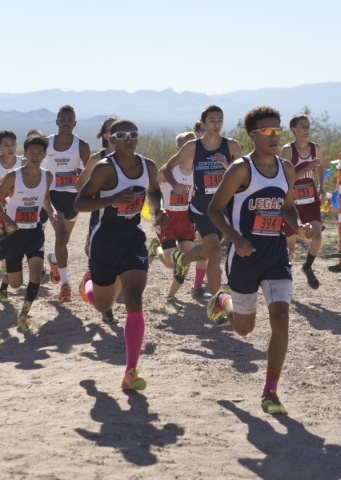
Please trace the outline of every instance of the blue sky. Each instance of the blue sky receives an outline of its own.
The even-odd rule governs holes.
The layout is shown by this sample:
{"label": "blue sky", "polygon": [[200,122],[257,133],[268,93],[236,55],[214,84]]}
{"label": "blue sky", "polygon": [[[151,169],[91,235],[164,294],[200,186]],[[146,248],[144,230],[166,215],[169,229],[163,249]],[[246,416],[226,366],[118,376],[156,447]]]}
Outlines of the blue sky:
{"label": "blue sky", "polygon": [[161,90],[172,88],[179,93],[186,90],[211,94],[225,93],[239,90],[291,86],[341,80],[340,26],[341,4],[339,0],[311,1],[223,0],[107,0],[59,1],[37,0],[16,0],[15,5],[8,1],[2,6],[0,15],[2,44],[1,59],[0,93],[35,91],[54,88],[65,90],[125,90],[129,92],[140,90]]}

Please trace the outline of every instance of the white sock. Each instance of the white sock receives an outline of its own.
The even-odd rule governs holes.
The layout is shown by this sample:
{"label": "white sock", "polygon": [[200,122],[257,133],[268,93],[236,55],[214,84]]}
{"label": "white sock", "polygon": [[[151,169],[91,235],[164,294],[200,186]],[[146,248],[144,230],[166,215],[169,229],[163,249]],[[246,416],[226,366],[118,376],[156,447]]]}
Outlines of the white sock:
{"label": "white sock", "polygon": [[174,264],[173,257],[174,252],[178,249],[176,248],[174,248],[170,253],[170,258],[173,264]]}
{"label": "white sock", "polygon": [[56,256],[54,251],[51,255],[50,259],[51,263],[55,263],[56,265],[57,261]]}
{"label": "white sock", "polygon": [[67,267],[63,267],[65,268],[59,268],[59,270],[61,281],[61,285],[67,284],[70,285],[69,279],[68,278]]}

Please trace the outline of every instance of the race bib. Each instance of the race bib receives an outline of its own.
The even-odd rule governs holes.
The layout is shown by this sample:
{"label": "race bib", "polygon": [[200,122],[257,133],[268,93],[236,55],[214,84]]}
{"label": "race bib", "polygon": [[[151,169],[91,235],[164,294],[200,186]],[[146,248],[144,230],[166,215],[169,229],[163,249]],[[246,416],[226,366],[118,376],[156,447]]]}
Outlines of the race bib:
{"label": "race bib", "polygon": [[38,206],[33,206],[31,207],[18,207],[16,211],[15,217],[15,221],[19,229],[29,229],[34,228],[37,226],[38,218]]}
{"label": "race bib", "polygon": [[130,218],[141,212],[145,198],[145,191],[143,190],[141,191],[134,192],[134,199],[132,203],[126,204],[122,204],[117,207],[117,215],[125,217]]}
{"label": "race bib", "polygon": [[176,211],[187,210],[189,201],[189,193],[178,194],[172,190],[170,194],[170,197],[169,210],[174,211]]}
{"label": "race bib", "polygon": [[203,178],[205,190],[205,194],[213,194],[215,193],[223,178],[224,172],[226,171],[223,171],[219,170],[214,172],[212,171],[204,172]]}
{"label": "race bib", "polygon": [[283,219],[282,218],[282,210],[258,210],[255,215],[253,228],[252,233],[257,235],[276,236],[280,234],[282,226]]}
{"label": "race bib", "polygon": [[56,172],[55,177],[56,187],[61,188],[67,188],[74,187],[75,184],[77,180],[77,175],[76,171],[71,171],[73,172]]}
{"label": "race bib", "polygon": [[314,188],[312,184],[311,183],[307,183],[305,184],[295,185],[293,190],[294,194],[294,203],[297,205],[307,204],[315,202]]}

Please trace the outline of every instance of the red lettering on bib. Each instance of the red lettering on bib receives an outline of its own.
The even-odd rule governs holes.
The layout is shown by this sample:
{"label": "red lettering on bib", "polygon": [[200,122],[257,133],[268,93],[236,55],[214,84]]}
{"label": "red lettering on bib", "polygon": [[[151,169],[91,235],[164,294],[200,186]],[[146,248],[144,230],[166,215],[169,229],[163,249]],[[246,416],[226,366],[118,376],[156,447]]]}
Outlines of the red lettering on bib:
{"label": "red lettering on bib", "polygon": [[303,184],[295,185],[293,190],[294,194],[294,201],[297,205],[313,203],[315,199],[314,192],[314,188],[312,184],[310,183],[305,183],[307,184]]}
{"label": "red lettering on bib", "polygon": [[134,199],[132,203],[126,204],[122,204],[117,207],[117,215],[120,216],[128,217],[132,217],[139,213],[140,213],[141,210],[145,199],[145,191],[141,191],[137,192],[134,192]]}
{"label": "red lettering on bib", "polygon": [[170,207],[187,207],[189,202],[189,193],[178,194],[172,190],[170,194]]}
{"label": "red lettering on bib", "polygon": [[77,175],[76,171],[71,171],[73,172],[56,172],[55,180],[56,182],[56,187],[63,188],[75,187],[74,186],[77,180]]}
{"label": "red lettering on bib", "polygon": [[220,171],[210,172],[205,172],[203,176],[203,179],[205,188],[205,192],[206,194],[210,194],[215,193],[223,178],[224,172],[219,170]]}
{"label": "red lettering on bib", "polygon": [[277,236],[280,234],[282,225],[282,212],[279,210],[258,210],[255,215],[253,228],[251,233],[258,235]]}
{"label": "red lettering on bib", "polygon": [[32,207],[18,207],[16,211],[15,220],[19,228],[34,228],[37,226],[38,216],[38,206],[34,206]]}

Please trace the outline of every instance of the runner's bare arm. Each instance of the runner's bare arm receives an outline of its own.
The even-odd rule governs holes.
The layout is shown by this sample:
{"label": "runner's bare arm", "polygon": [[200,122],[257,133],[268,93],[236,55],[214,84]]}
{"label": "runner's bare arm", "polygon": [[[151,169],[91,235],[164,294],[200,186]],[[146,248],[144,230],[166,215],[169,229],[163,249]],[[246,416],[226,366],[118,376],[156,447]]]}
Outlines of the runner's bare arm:
{"label": "runner's bare arm", "polygon": [[90,157],[90,148],[88,143],[81,139],[80,138],[79,147],[79,154],[83,162],[84,167],[86,167],[86,163],[87,164]]}
{"label": "runner's bare arm", "polygon": [[248,184],[250,175],[248,166],[242,158],[233,163],[225,174],[222,181],[212,199],[208,209],[208,215],[215,224],[235,245],[236,253],[240,256],[248,256],[255,251],[250,242],[241,236],[232,226],[224,214],[223,211],[234,195],[240,189]]}
{"label": "runner's bare arm", "polygon": [[100,159],[100,157],[99,153],[95,153],[97,154],[92,155],[86,165],[84,169],[80,174],[75,185],[75,188],[78,192],[81,188],[89,178],[92,171],[95,165],[97,164]]}
{"label": "runner's bare arm", "polygon": [[242,151],[240,145],[237,140],[228,138],[228,147],[231,155],[232,161],[236,160],[242,157]]}
{"label": "runner's bare arm", "polygon": [[50,193],[49,195],[50,187],[51,185],[53,180],[53,176],[51,172],[47,170],[46,176],[47,174],[47,188],[45,196],[44,201],[43,207],[46,211],[51,224],[54,228],[58,228],[58,217],[56,212],[51,203],[50,198]]}
{"label": "runner's bare arm", "polygon": [[286,176],[288,180],[289,186],[285,199],[283,206],[283,214],[284,218],[291,228],[299,234],[303,238],[308,239],[312,237],[314,233],[310,224],[302,224],[297,210],[295,206],[294,200],[293,187],[295,180],[295,171],[294,167],[291,162],[287,161],[283,161],[283,166]]}
{"label": "runner's bare arm", "polygon": [[322,157],[322,150],[320,146],[321,145],[316,144],[316,151],[317,157],[320,161],[320,165],[317,167],[317,171],[319,179],[319,192],[320,200],[323,201],[326,197],[326,193],[324,189],[324,178],[325,170]]}
{"label": "runner's bare arm", "polygon": [[118,194],[107,197],[99,198],[94,198],[97,192],[103,189],[112,189],[116,187],[117,183],[117,177],[116,172],[107,160],[102,160],[96,165],[92,171],[89,179],[83,186],[77,196],[74,205],[74,209],[78,212],[92,212],[108,206],[117,206],[121,204],[131,203],[134,199],[134,195],[131,189],[124,190]]}
{"label": "runner's bare arm", "polygon": [[194,160],[196,142],[195,140],[191,140],[184,145],[164,166],[163,173],[165,180],[172,186],[173,190],[177,193],[184,193],[188,190],[185,185],[179,184],[176,181],[172,172],[175,166],[179,165],[180,163],[184,166],[182,168],[191,169],[193,165],[193,158]]}
{"label": "runner's bare arm", "polygon": [[155,213],[155,225],[165,226],[167,224],[168,218],[165,210],[163,206],[163,198],[159,183],[157,176],[158,172],[156,164],[152,160],[146,159],[148,169],[149,173],[150,182],[149,187],[147,191],[147,195],[149,199],[153,206]]}
{"label": "runner's bare arm", "polygon": [[[14,172],[9,172],[3,179],[1,184],[0,185],[0,198],[7,196],[5,195],[12,196],[13,194],[15,183],[15,179],[16,177]],[[0,218],[5,222],[6,226],[13,230],[17,230],[18,228],[16,223],[5,213],[0,201]]]}
{"label": "runner's bare arm", "polygon": [[[313,161],[308,163],[310,164],[308,166],[297,172],[295,170],[295,177],[294,181],[296,181],[301,178],[307,173],[311,171],[316,168],[318,168],[320,164],[320,160],[318,159],[313,159]],[[283,146],[281,154],[281,158],[290,162],[291,164],[291,146],[288,144]]]}

